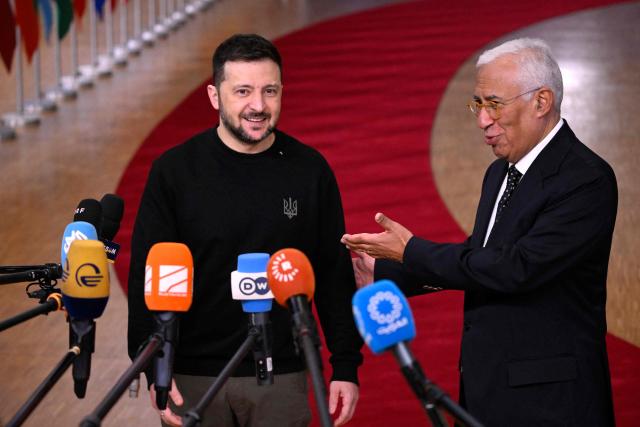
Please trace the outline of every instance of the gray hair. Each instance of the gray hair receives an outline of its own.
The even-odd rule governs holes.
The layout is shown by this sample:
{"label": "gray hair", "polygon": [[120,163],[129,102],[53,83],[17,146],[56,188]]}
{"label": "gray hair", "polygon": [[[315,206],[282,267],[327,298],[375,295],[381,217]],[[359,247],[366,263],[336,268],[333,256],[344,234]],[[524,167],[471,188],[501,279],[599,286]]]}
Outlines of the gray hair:
{"label": "gray hair", "polygon": [[551,50],[547,43],[540,39],[526,38],[521,38],[508,41],[498,46],[483,52],[477,60],[476,69],[495,60],[505,55],[514,55],[516,62],[519,66],[521,71],[519,79],[519,83],[523,89],[530,89],[540,86],[545,86],[550,88],[553,92],[555,96],[555,109],[559,112],[563,97],[563,84],[562,75],[559,67],[551,52]]}

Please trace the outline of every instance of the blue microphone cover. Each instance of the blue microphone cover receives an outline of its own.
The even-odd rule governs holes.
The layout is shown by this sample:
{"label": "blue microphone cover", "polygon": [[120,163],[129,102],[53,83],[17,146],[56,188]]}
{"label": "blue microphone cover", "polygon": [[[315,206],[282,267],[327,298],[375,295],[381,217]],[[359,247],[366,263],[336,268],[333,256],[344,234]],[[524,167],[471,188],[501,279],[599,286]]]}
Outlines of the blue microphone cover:
{"label": "blue microphone cover", "polygon": [[406,298],[397,286],[391,280],[380,280],[357,291],[352,298],[352,307],[356,324],[362,338],[373,353],[378,354],[403,341],[411,341],[416,335],[415,325],[409,304]]}
{"label": "blue microphone cover", "polygon": [[[232,272],[232,292],[233,298],[241,300],[243,311],[249,313],[267,312],[272,309],[273,298],[268,285],[266,272],[267,266],[270,256],[266,253],[246,253],[238,256],[237,267],[237,272]],[[243,275],[243,273],[248,273],[248,275]]]}
{"label": "blue microphone cover", "polygon": [[61,244],[61,266],[65,267],[68,252],[73,241],[78,240],[97,240],[98,238],[96,228],[90,223],[83,221],[75,221],[69,224],[68,224],[64,231]]}

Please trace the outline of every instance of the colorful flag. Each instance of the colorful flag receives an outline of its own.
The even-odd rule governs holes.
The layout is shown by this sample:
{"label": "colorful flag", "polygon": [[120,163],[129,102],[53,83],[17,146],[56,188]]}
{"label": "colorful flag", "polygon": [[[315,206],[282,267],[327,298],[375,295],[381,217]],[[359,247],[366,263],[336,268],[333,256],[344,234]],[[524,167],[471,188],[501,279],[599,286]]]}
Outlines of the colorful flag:
{"label": "colorful flag", "polygon": [[24,44],[28,62],[30,62],[33,55],[38,47],[40,35],[39,30],[39,22],[34,0],[15,0],[15,18],[17,26],[20,28],[21,33]]}
{"label": "colorful flag", "polygon": [[107,0],[95,0],[94,5],[95,5],[95,9],[98,15],[98,16],[101,20],[103,19],[104,9],[104,5],[106,1]]}
{"label": "colorful flag", "polygon": [[73,20],[73,7],[70,0],[55,0],[57,8],[57,33],[59,40],[62,40],[67,33]]}
{"label": "colorful flag", "polygon": [[0,52],[7,71],[10,72],[14,53],[16,45],[15,32],[15,21],[13,13],[9,4],[9,0],[0,0]]}
{"label": "colorful flag", "polygon": [[110,6],[112,11],[116,9],[118,2],[118,0],[111,0],[110,2]]}
{"label": "colorful flag", "polygon": [[38,0],[38,6],[42,13],[43,17],[45,34],[45,38],[48,42],[50,40],[50,36],[52,28],[53,13],[51,4],[49,0]]}
{"label": "colorful flag", "polygon": [[[73,0],[73,5],[75,14],[77,18],[82,18],[86,9],[86,0]],[[80,22],[80,19],[77,20]]]}

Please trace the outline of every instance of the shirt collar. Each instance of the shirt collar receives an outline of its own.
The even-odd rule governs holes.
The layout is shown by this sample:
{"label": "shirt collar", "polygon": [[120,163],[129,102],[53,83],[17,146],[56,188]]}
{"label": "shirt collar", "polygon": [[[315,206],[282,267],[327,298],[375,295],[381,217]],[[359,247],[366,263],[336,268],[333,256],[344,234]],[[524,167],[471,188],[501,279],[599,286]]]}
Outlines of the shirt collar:
{"label": "shirt collar", "polygon": [[[564,121],[561,118],[551,131],[537,144],[521,159],[516,163],[516,169],[523,175],[525,174],[531,165],[540,153],[548,144],[561,128]],[[512,164],[510,162],[510,167]]]}

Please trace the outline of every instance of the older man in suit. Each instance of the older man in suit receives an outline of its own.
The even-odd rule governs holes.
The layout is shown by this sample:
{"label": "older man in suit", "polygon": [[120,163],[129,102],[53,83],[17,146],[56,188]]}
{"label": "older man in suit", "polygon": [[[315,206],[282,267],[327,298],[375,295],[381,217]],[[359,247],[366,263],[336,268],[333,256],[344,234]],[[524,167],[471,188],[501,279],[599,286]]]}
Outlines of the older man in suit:
{"label": "older man in suit", "polygon": [[341,241],[359,255],[353,262],[359,286],[384,277],[393,280],[409,295],[419,295],[439,289],[452,289],[465,291],[464,320],[460,360],[461,403],[487,426],[614,426],[612,398],[606,346],[606,277],[617,207],[617,183],[611,167],[577,139],[560,113],[563,92],[561,71],[544,41],[533,39],[512,40],[483,53],[478,60],[474,97],[469,106],[484,134],[485,142],[498,158],[486,171],[472,235],[463,243],[437,243],[417,237],[400,224],[378,213],[374,219],[385,230],[378,234],[346,234]]}

